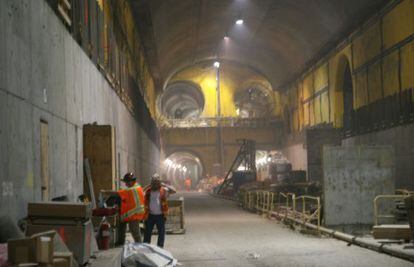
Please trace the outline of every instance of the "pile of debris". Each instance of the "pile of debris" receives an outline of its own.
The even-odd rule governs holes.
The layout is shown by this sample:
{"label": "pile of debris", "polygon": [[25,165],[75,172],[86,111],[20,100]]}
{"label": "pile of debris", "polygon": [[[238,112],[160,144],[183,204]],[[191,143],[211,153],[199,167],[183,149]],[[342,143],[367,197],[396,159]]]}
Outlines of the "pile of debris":
{"label": "pile of debris", "polygon": [[221,184],[223,184],[222,183],[224,179],[220,177],[214,176],[208,176],[205,178],[201,179],[198,185],[197,186],[197,191],[202,192],[207,192],[211,193],[213,190],[215,188]]}

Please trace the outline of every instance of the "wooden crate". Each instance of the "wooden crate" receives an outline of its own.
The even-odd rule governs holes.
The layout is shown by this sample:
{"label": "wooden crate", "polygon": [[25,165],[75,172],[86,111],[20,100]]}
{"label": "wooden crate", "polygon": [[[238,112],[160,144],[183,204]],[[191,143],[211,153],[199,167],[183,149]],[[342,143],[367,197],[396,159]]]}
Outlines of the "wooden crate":
{"label": "wooden crate", "polygon": [[166,226],[166,233],[171,234],[183,234],[185,233],[184,220],[184,200],[182,197],[178,199],[168,200],[169,209],[169,213],[167,217]]}

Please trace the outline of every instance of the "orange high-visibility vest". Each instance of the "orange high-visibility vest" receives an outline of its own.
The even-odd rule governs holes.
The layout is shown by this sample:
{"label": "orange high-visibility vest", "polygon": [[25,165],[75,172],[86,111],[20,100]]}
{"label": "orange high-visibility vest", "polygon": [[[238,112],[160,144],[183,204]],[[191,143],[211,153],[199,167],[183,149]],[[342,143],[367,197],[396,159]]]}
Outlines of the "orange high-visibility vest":
{"label": "orange high-visibility vest", "polygon": [[119,190],[118,192],[121,199],[120,217],[123,222],[127,222],[143,220],[145,213],[144,202],[145,202],[143,190],[140,185],[136,185],[126,189]]}
{"label": "orange high-visibility vest", "polygon": [[[160,194],[161,210],[163,215],[166,216],[168,215],[168,208],[169,210],[166,194],[165,190],[162,186],[159,190],[160,190]],[[144,218],[147,219],[149,214],[149,208],[150,200],[151,188],[148,188],[145,193],[145,214]]]}

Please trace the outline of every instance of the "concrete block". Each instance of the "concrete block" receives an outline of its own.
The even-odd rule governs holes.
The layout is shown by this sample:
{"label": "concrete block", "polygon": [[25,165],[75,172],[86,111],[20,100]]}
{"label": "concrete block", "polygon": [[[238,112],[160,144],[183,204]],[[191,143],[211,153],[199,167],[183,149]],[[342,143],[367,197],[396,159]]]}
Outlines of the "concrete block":
{"label": "concrete block", "polygon": [[324,207],[325,225],[330,226],[359,225],[371,225],[374,223],[373,208],[373,200],[377,195],[388,194],[394,194],[395,188],[395,177],[394,171],[395,161],[393,148],[390,146],[353,146],[341,147],[325,146],[323,150],[323,181]]}
{"label": "concrete block", "polygon": [[363,135],[357,136],[343,140],[342,144],[347,146],[358,145],[370,145],[374,144],[381,145],[391,145],[395,151],[395,158],[396,166],[395,164],[396,180],[396,188],[410,188],[414,187],[414,181],[412,178],[412,173],[414,173],[414,166],[412,163],[412,156],[414,156],[414,144],[411,142],[407,142],[414,134],[414,124],[410,124],[408,125],[400,126],[384,130],[385,131],[376,132]]}

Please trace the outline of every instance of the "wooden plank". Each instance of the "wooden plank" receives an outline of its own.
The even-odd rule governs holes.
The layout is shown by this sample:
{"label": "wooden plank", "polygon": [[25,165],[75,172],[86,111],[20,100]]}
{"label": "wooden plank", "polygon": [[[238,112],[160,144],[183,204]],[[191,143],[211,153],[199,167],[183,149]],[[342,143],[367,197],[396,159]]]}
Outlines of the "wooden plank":
{"label": "wooden plank", "polygon": [[[84,158],[88,158],[91,170],[91,174],[95,198],[98,199],[100,190],[117,190],[116,181],[116,174],[115,129],[109,125],[85,125],[83,128],[83,148]],[[85,176],[84,183],[85,189],[88,185],[88,182]]]}
{"label": "wooden plank", "polygon": [[48,123],[44,121],[40,121],[40,144],[41,148],[40,152],[41,156],[41,197],[42,201],[46,201],[49,200],[49,187],[50,181],[49,183],[50,178],[49,173],[49,138]]}
{"label": "wooden plank", "polygon": [[94,189],[94,185],[92,181],[91,171],[89,161],[86,157],[86,159],[84,159],[84,166],[85,174],[87,181],[87,187],[89,192],[88,196],[90,197],[92,203],[92,207],[95,209],[97,207],[96,202],[95,192]]}
{"label": "wooden plank", "polygon": [[410,225],[379,225],[373,227],[373,235],[375,239],[394,239],[398,240],[401,239],[406,240],[410,240],[411,238],[411,230],[409,226]]}

